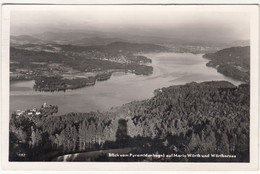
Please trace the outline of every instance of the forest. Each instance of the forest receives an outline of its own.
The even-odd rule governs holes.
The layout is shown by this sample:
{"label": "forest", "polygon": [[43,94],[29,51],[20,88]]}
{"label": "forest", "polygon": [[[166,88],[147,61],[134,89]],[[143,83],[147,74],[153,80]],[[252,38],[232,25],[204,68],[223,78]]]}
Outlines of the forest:
{"label": "forest", "polygon": [[[249,128],[250,118],[249,114],[250,108],[250,84],[242,84],[237,87],[230,83],[225,81],[212,81],[199,83],[194,82],[183,85],[169,87],[155,90],[152,98],[141,101],[134,101],[119,107],[113,108],[109,111],[105,112],[73,113],[57,116],[36,115],[33,119],[25,115],[19,116],[13,113],[10,119],[10,150],[9,161],[55,161],[67,155],[78,153],[85,158],[71,160],[75,161],[146,161],[207,162],[213,161],[220,162],[249,162]],[[108,152],[125,151],[138,154],[147,153],[152,153],[156,154],[165,153],[188,154],[214,154],[235,155],[237,158],[184,158],[180,159],[172,158],[149,158],[145,157],[136,159],[134,158],[108,158]]]}
{"label": "forest", "polygon": [[[81,78],[69,79],[65,79],[60,76],[53,76],[49,77],[43,76],[39,76],[35,78],[35,80],[34,89],[37,91],[50,91],[52,92],[57,91],[62,91],[63,89],[64,93],[67,89],[74,89],[83,87],[87,86],[91,86],[95,84],[96,81],[96,77]],[[109,77],[110,79],[110,76]]]}
{"label": "forest", "polygon": [[214,53],[209,53],[204,55],[203,57],[206,58],[210,60],[207,64],[207,66],[216,68],[218,72],[219,72],[231,78],[245,82],[249,82],[250,80],[250,46],[246,46],[244,47],[233,47],[220,50]]}

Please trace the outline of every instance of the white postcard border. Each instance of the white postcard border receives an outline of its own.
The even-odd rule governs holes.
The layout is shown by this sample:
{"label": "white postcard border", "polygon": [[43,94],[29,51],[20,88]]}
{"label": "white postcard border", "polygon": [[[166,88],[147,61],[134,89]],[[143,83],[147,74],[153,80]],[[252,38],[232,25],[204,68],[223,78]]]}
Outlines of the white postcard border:
{"label": "white postcard border", "polygon": [[[236,7],[227,5],[224,6],[214,5],[207,6],[207,9],[200,5],[196,5],[197,9],[211,10],[221,8],[225,11],[235,11],[240,10],[249,13],[251,16],[250,32],[251,36],[251,52],[250,59],[251,63],[250,72],[251,87],[250,92],[250,163],[194,163],[190,162],[186,163],[177,163],[137,162],[124,162],[120,163],[108,162],[72,162],[68,163],[54,162],[8,162],[9,142],[9,74],[9,62],[10,20],[10,11],[14,9],[21,8],[24,10],[34,7],[26,5],[22,6],[6,5],[2,7],[2,57],[1,62],[2,70],[2,91],[1,102],[2,106],[1,117],[1,148],[2,166],[4,170],[62,170],[60,171],[69,170],[76,171],[80,170],[103,171],[113,171],[117,170],[122,171],[167,171],[171,170],[182,171],[210,171],[214,170],[221,171],[229,171],[258,170],[258,137],[259,139],[258,123],[259,99],[258,101],[259,83],[259,27],[259,5],[237,6]],[[38,7],[42,9],[46,7]],[[177,5],[180,7],[183,5]],[[63,6],[59,6],[61,9]],[[66,9],[68,6],[64,6]]]}

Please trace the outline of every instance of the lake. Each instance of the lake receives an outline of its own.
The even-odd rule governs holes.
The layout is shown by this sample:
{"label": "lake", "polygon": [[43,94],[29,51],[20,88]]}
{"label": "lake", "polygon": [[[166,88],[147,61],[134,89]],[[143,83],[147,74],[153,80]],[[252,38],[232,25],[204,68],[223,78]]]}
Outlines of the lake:
{"label": "lake", "polygon": [[153,74],[149,76],[137,75],[122,72],[114,73],[109,80],[95,83],[95,86],[86,87],[70,91],[62,92],[37,92],[33,90],[34,81],[19,81],[10,83],[10,112],[15,112],[13,111],[35,108],[39,108],[45,101],[47,104],[58,105],[59,109],[58,114],[63,114],[71,112],[75,112],[104,111],[108,110],[112,107],[118,106],[136,100],[141,100],[151,98],[155,89],[176,85],[185,84],[193,81],[195,82],[225,80],[239,86],[241,82],[233,80],[217,72],[217,70],[206,66],[207,59],[202,58],[202,54],[180,53],[157,53],[153,54],[144,54],[153,61],[150,65],[154,68]]}

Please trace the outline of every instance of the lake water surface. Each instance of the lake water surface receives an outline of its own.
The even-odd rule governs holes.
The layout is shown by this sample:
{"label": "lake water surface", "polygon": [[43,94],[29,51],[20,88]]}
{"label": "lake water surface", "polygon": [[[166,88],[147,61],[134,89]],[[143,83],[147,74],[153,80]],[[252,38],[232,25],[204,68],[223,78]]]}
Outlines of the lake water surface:
{"label": "lake water surface", "polygon": [[225,80],[237,85],[241,83],[241,82],[233,80],[217,72],[216,69],[205,66],[208,60],[202,58],[201,54],[196,55],[188,53],[157,53],[155,54],[146,54],[145,56],[151,58],[153,62],[150,66],[153,66],[154,70],[152,75],[148,76],[136,75],[128,73],[126,74],[121,72],[114,73],[109,80],[95,83],[95,86],[86,87],[66,92],[37,92],[33,90],[34,81],[11,82],[10,87],[10,112],[13,112],[17,110],[23,110],[29,108],[39,108],[45,101],[46,103],[59,106],[59,110],[58,114],[62,114],[74,112],[105,111],[112,107],[117,106],[136,100],[140,100],[147,99],[153,96],[153,91],[158,88],[167,87],[173,85],[185,84],[193,81],[197,82],[217,80]]}

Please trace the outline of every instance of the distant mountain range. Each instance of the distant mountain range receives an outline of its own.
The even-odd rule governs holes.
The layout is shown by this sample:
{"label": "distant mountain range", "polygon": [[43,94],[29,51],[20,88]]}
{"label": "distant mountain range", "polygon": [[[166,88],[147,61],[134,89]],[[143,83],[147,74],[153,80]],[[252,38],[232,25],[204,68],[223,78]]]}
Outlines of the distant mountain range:
{"label": "distant mountain range", "polygon": [[28,35],[12,36],[11,34],[10,39],[10,41],[12,45],[16,45],[31,44],[39,44],[44,43],[41,39],[33,37],[33,36]]}
{"label": "distant mountain range", "polygon": [[22,35],[18,36],[10,36],[11,41],[12,40],[21,41],[36,42],[41,41],[41,40],[32,36],[28,35]]}
{"label": "distant mountain range", "polygon": [[90,38],[84,38],[77,40],[73,41],[72,44],[75,45],[87,46],[98,45],[106,45],[114,42],[118,42],[118,41],[122,42],[125,40],[118,38],[106,38],[96,37],[92,37]]}
{"label": "distant mountain range", "polygon": [[87,46],[71,45],[67,45],[69,44],[63,45],[54,43],[36,44],[25,44],[17,46],[15,46],[15,48],[32,51],[40,51],[57,53],[61,52],[63,53],[68,52],[81,53],[87,53],[91,54],[95,52],[99,54],[112,55],[110,56],[115,55],[133,53],[144,53],[159,52],[163,52],[168,51],[170,50],[166,47],[154,44],[136,43],[132,43],[116,41],[105,45],[95,45]]}
{"label": "distant mountain range", "polygon": [[163,44],[169,44],[172,46],[183,46],[188,45],[208,47],[219,47],[224,48],[238,46],[246,46],[250,45],[250,40],[206,40],[205,38],[197,39],[186,37],[188,38],[184,38],[174,37],[176,38],[168,37],[163,37],[148,35],[144,35],[120,33],[104,32],[77,30],[68,31],[64,30],[58,31],[49,31],[31,35],[31,36],[24,35],[20,36],[12,36],[11,41],[12,42],[22,41],[25,40],[29,43],[34,43],[38,41],[50,43],[66,44],[87,46],[92,45],[105,45],[113,42],[120,41],[136,43],[140,43]]}
{"label": "distant mountain range", "polygon": [[66,44],[76,45],[85,46],[102,45],[106,45],[114,42],[118,42],[118,41],[122,42],[125,40],[118,38],[109,38],[93,37],[87,38],[89,37],[82,37],[82,35],[81,34],[75,37],[73,36],[68,36],[68,34],[64,35],[65,34],[59,34],[51,32],[47,32],[40,35],[31,36],[29,35],[12,36],[10,37],[11,41],[11,44],[19,45],[30,44],[45,44],[49,43]]}

